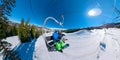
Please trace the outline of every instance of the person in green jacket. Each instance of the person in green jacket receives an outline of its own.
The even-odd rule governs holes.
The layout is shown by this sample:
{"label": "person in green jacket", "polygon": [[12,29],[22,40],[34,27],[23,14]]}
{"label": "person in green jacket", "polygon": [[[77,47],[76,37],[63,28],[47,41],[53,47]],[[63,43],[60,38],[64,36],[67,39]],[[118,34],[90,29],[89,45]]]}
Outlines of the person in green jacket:
{"label": "person in green jacket", "polygon": [[63,52],[62,49],[64,48],[65,44],[63,41],[62,37],[63,37],[60,31],[55,31],[52,36],[53,36],[53,40],[55,47],[57,51]]}

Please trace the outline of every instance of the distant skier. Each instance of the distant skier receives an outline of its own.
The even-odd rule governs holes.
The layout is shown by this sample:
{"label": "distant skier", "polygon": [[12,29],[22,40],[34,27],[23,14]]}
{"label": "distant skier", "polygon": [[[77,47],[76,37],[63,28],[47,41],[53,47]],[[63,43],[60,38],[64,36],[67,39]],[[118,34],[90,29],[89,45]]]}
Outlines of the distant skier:
{"label": "distant skier", "polygon": [[65,35],[60,32],[62,31],[57,31],[57,30],[53,33],[52,37],[53,35],[53,39],[56,50],[61,51],[59,52],[63,52],[62,49],[64,48],[65,44],[63,40],[62,41],[62,37]]}

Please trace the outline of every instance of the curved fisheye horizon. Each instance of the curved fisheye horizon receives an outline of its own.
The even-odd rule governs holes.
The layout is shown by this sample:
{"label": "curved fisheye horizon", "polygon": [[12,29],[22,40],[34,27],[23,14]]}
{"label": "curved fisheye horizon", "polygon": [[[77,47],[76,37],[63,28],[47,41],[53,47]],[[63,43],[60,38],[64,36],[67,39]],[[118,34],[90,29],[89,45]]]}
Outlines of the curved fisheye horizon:
{"label": "curved fisheye horizon", "polygon": [[120,60],[120,0],[0,0],[0,60]]}
{"label": "curved fisheye horizon", "polygon": [[[64,17],[64,23],[63,25],[65,29],[80,28],[91,27],[96,26],[100,26],[106,23],[113,23],[113,21],[112,21],[115,17],[117,14],[115,12],[114,8],[118,6],[120,6],[119,3],[118,5],[119,0],[116,2],[113,0],[100,1],[98,0],[87,0],[89,1],[82,0],[78,1],[78,0],[77,1],[71,0],[68,2],[69,1],[65,1],[57,0],[58,1],[52,0],[54,1],[50,0],[51,1],[43,0],[25,0],[27,1],[21,0],[17,0],[16,2],[16,6],[13,10],[10,17],[9,17],[11,21],[20,22],[23,17],[26,21],[29,17],[30,19],[30,23],[33,24],[40,26],[42,26],[44,21],[47,17],[53,17],[59,21],[62,22],[61,14],[62,15],[63,13]],[[51,19],[48,23],[47,21],[46,27],[57,28],[62,28],[53,21]],[[95,22],[94,24],[91,22]],[[88,15],[84,14],[87,13]],[[25,6],[22,6],[23,5]],[[104,22],[105,21],[107,22]]]}

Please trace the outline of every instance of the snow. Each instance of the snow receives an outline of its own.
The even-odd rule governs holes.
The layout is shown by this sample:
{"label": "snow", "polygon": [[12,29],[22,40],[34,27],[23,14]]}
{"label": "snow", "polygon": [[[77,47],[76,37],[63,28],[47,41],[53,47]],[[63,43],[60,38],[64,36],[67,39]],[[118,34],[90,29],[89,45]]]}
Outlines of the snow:
{"label": "snow", "polygon": [[10,48],[12,49],[20,44],[20,41],[18,36],[11,36],[13,37],[9,37],[4,40],[4,41],[8,41],[7,42],[12,44],[12,46]]}
{"label": "snow", "polygon": [[[48,33],[43,35],[45,36],[40,36],[37,40],[35,46],[33,57],[33,60],[120,60],[120,38],[119,40],[120,34],[120,29],[114,28],[111,28],[107,29],[99,29],[89,30],[91,31],[87,30],[83,30],[72,33],[64,33],[66,34],[65,38],[69,39],[65,42],[70,44],[70,46],[62,51],[64,52],[62,53],[55,51],[57,52],[48,52],[48,51],[45,44],[44,37],[48,35],[52,35],[52,33]],[[102,49],[104,48],[99,44],[102,42],[106,44],[106,48]]]}
{"label": "snow", "polygon": [[[11,49],[13,49],[14,48],[17,52],[19,49],[20,56],[25,55],[22,57],[26,57],[26,60],[29,55],[29,60],[120,60],[120,38],[119,40],[120,36],[120,29],[114,28],[110,28],[108,29],[102,29],[86,30],[82,30],[72,33],[63,33],[66,35],[65,38],[69,39],[65,42],[70,44],[70,46],[69,47],[63,50],[63,53],[57,52],[59,51],[52,52],[48,52],[44,39],[45,36],[51,36],[53,32],[44,34],[45,35],[40,36],[37,40],[33,40],[32,42],[24,43],[25,44],[20,44],[20,42],[18,36],[14,36],[6,38],[5,41],[6,41],[12,44]],[[103,47],[103,45],[99,43],[104,43],[106,47]],[[0,60],[2,60],[2,54],[0,57]],[[26,53],[23,53],[23,51],[26,52],[28,52]],[[29,53],[30,54],[26,54],[28,53]],[[26,44],[28,45],[25,45]],[[26,48],[27,47],[29,48]]]}
{"label": "snow", "polygon": [[74,36],[83,35],[88,35],[93,32],[89,30],[81,30],[76,32],[66,34],[68,35],[72,35]]}
{"label": "snow", "polygon": [[[13,37],[8,37],[5,39],[3,39],[3,41],[7,41],[7,42],[12,44],[12,46],[10,48],[12,49],[18,46],[20,43],[18,36],[11,36]],[[0,54],[0,60],[4,60],[2,58],[4,57]]]}
{"label": "snow", "polygon": [[0,60],[2,60],[2,57],[4,56],[0,55]]}

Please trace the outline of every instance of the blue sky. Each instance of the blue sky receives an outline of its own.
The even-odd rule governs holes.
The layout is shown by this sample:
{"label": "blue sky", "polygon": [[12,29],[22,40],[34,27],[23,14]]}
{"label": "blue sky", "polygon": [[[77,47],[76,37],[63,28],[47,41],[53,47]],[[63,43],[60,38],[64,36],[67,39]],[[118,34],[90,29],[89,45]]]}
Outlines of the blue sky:
{"label": "blue sky", "polygon": [[[40,25],[40,26],[42,25],[45,18],[51,16],[55,18],[59,21],[62,21],[61,14],[64,14],[64,22],[63,26],[65,29],[78,28],[88,27],[95,26],[99,26],[106,23],[110,23],[112,22],[114,17],[118,15],[114,12],[113,7],[114,9],[114,2],[115,0],[16,0],[16,6],[13,10],[10,17],[8,18],[13,21],[20,22],[23,17],[26,21],[29,17],[30,19],[30,23],[33,24]],[[98,8],[101,9],[102,13],[100,15],[96,16],[89,16],[88,13],[89,9],[90,10],[94,8]],[[50,21],[47,21],[46,27],[57,28],[61,28],[61,26],[60,26],[53,21],[52,20],[48,20]],[[116,6],[119,8],[120,4],[120,0],[116,0]]]}

